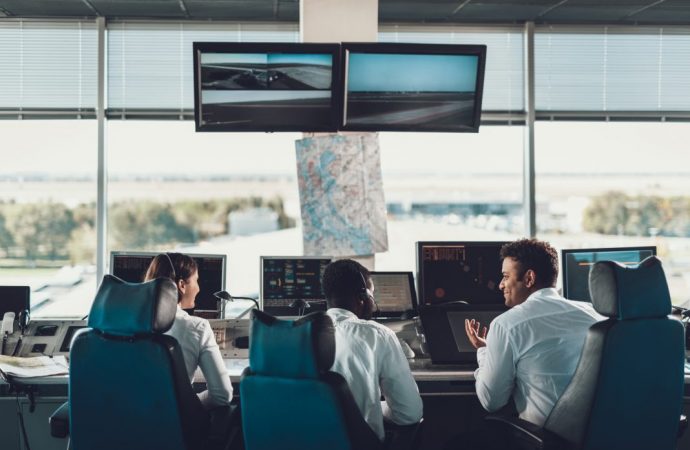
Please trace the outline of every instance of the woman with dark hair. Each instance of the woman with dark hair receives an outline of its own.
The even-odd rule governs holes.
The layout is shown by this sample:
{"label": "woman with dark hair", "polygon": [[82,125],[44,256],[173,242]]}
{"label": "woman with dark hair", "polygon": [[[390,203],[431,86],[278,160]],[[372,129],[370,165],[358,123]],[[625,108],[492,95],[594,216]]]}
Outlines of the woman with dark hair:
{"label": "woman with dark hair", "polygon": [[150,264],[143,281],[147,281],[157,278],[169,278],[174,281],[178,289],[178,307],[174,323],[171,328],[166,334],[173,336],[178,342],[182,351],[188,376],[191,384],[196,368],[200,368],[206,380],[207,390],[198,394],[203,405],[208,408],[229,405],[232,398],[232,386],[223,360],[210,325],[207,320],[189,315],[184,309],[194,308],[196,297],[200,290],[198,282],[198,266],[192,257],[179,253],[163,253],[155,257]]}

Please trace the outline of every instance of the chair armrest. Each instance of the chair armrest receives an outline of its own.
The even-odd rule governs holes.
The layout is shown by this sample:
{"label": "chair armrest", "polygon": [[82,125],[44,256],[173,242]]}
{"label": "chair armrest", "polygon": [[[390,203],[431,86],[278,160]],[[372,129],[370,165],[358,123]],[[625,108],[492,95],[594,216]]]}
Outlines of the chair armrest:
{"label": "chair armrest", "polygon": [[555,434],[545,429],[530,422],[514,417],[510,417],[493,415],[489,415],[484,419],[489,422],[490,426],[508,437],[515,446],[520,449],[534,449],[541,450],[556,449],[563,450],[571,448],[570,444]]}
{"label": "chair armrest", "polygon": [[50,432],[52,437],[61,438],[66,438],[69,434],[69,403],[65,401],[49,418]]}
{"label": "chair armrest", "polygon": [[679,439],[682,437],[688,426],[688,419],[685,415],[681,415],[680,417],[678,433],[677,438]]}

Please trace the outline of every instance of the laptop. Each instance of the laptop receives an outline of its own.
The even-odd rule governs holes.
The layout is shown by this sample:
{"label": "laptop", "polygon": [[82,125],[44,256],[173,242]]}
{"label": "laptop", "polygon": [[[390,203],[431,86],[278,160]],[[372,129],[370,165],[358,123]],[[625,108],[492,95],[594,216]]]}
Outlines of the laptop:
{"label": "laptop", "polygon": [[374,298],[378,311],[375,312],[374,319],[378,321],[391,321],[409,319],[415,316],[417,311],[417,298],[414,283],[413,273],[404,271],[399,272],[387,271],[389,272],[375,271],[370,273],[371,279],[374,285]]}

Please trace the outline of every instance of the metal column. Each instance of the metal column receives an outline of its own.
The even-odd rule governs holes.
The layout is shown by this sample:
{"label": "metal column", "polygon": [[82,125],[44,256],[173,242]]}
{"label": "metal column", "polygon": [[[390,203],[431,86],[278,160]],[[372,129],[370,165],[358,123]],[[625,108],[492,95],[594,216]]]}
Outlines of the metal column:
{"label": "metal column", "polygon": [[101,281],[106,269],[107,229],[107,161],[105,135],[105,108],[106,44],[106,25],[104,16],[96,19],[98,37],[97,42],[97,99],[96,112],[98,132],[98,139],[97,148],[98,154],[96,216],[97,244],[96,255],[97,277],[97,285]]}
{"label": "metal column", "polygon": [[526,114],[525,123],[523,154],[523,206],[525,221],[525,232],[528,237],[535,237],[537,232],[536,223],[535,171],[535,75],[534,52],[534,39],[535,27],[533,22],[526,22],[524,29],[524,79],[525,109]]}

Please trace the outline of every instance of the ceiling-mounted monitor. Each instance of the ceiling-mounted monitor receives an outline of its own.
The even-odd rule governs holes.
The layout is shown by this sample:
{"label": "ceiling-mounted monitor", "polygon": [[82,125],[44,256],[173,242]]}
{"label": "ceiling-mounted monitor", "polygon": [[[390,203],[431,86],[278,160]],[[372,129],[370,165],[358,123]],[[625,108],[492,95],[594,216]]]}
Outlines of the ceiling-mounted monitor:
{"label": "ceiling-mounted monitor", "polygon": [[215,43],[193,43],[195,112],[196,131],[284,131],[305,132],[336,131],[339,119],[339,100],[340,44],[260,43]]}
{"label": "ceiling-mounted monitor", "polygon": [[342,43],[342,53],[344,73],[343,116],[340,128],[344,130],[361,131],[467,132],[477,132],[479,128],[486,53],[486,45],[389,44],[385,43]]}

